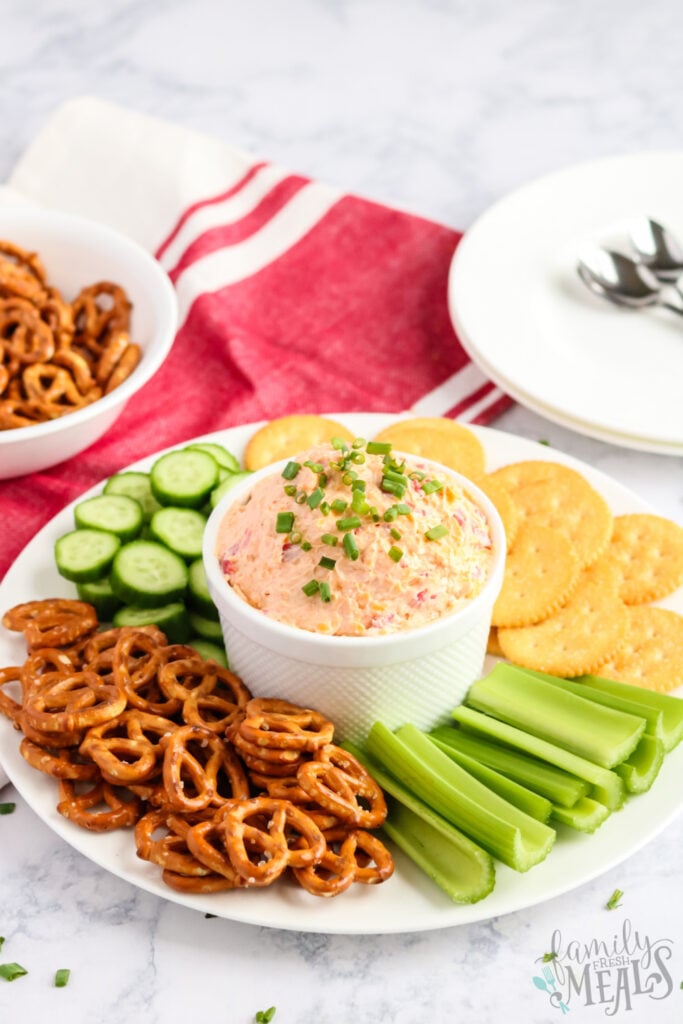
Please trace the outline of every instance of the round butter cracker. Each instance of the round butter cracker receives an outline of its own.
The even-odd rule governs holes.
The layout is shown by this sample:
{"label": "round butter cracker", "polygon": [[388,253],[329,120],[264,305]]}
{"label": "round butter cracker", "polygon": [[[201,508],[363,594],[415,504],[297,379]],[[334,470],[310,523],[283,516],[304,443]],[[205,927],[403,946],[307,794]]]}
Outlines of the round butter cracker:
{"label": "round butter cracker", "polygon": [[550,528],[526,523],[519,530],[513,545],[507,554],[502,587],[493,609],[492,625],[498,627],[518,627],[544,621],[566,603],[578,581],[580,565],[572,544],[564,533]]}
{"label": "round butter cracker", "polygon": [[578,472],[561,464],[539,460],[516,463],[503,467],[492,474],[493,478],[502,482],[508,489],[523,522],[563,531],[570,538],[582,567],[591,566],[607,548],[612,534],[613,516],[606,501]]}
{"label": "round butter cracker", "polygon": [[423,457],[441,463],[471,479],[481,476],[485,471],[485,454],[482,444],[472,431],[447,417],[418,417],[398,421],[383,430],[375,437],[375,441],[388,442],[398,451]]}
{"label": "round butter cracker", "polygon": [[616,653],[600,666],[599,675],[605,678],[625,682],[661,692],[667,692],[683,685],[683,617],[675,612],[661,608],[640,606],[627,608],[628,627],[626,638]]}
{"label": "round butter cracker", "polygon": [[287,416],[272,420],[256,431],[246,446],[244,460],[245,468],[254,471],[285,458],[295,455],[319,444],[328,443],[334,436],[350,443],[355,437],[346,427],[335,421],[321,416],[309,414]]}
{"label": "round butter cracker", "polygon": [[683,583],[683,529],[671,520],[652,514],[628,514],[615,517],[613,534],[608,551],[619,567],[621,574],[620,595],[626,604],[634,605],[657,600],[673,592]]}
{"label": "round butter cracker", "polygon": [[537,624],[516,628],[499,628],[497,633],[500,646],[506,658],[520,666],[568,677],[595,672],[619,649],[627,632],[627,609],[618,596],[618,573],[615,567],[602,559],[595,567],[581,572],[575,588],[568,601],[556,613]]}

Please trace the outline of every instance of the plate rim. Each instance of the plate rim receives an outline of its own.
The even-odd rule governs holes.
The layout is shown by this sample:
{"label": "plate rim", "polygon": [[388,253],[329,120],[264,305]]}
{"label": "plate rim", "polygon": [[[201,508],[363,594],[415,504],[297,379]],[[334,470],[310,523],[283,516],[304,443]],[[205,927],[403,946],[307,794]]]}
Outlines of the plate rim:
{"label": "plate rim", "polygon": [[[390,920],[381,918],[381,899],[375,901],[375,912],[367,922],[367,890],[361,885],[344,894],[344,903],[318,900],[309,904],[303,891],[292,892],[285,884],[279,890],[190,896],[174,892],[163,884],[156,868],[136,859],[133,841],[126,833],[93,834],[77,827],[56,813],[56,802],[47,789],[41,790],[40,777],[18,754],[18,735],[7,719],[0,719],[0,746],[9,754],[4,760],[8,776],[33,812],[73,849],[130,884],[172,902],[239,923],[310,933],[364,935],[417,933],[468,924],[523,910],[582,886],[634,854],[667,827],[683,809],[683,793],[633,842],[622,845],[604,862],[590,855],[591,867],[568,881],[552,869],[553,850],[546,861],[534,868],[538,875],[548,863],[555,880],[522,900],[514,895],[516,884],[522,890],[525,877],[496,862],[497,888],[502,877],[504,889],[475,904],[455,904],[396,849],[397,874],[424,903],[418,923],[402,920],[401,911]],[[574,456],[509,433],[486,427],[470,426],[482,441],[520,449],[524,458],[538,457],[562,462],[588,474],[590,481],[644,511],[652,511],[648,503],[622,484]],[[48,521],[17,557],[0,585],[0,614],[17,600],[6,601],[25,562],[39,556],[49,535],[69,527],[62,521],[70,515],[75,504],[101,489],[104,479],[70,503]],[[197,441],[214,440],[226,444],[226,435],[247,437],[267,420],[217,430],[164,448],[123,467],[119,471],[147,466],[160,454]],[[359,431],[358,420],[380,429],[387,423],[412,416],[408,413],[325,413]],[[560,830],[562,845],[580,854],[587,841],[600,848],[601,831],[591,837]],[[678,750],[668,755],[659,783],[683,770],[683,743]],[[113,839],[123,839],[122,851],[113,858],[106,854]],[[22,643],[18,637],[1,636],[0,650]],[[605,830],[620,819],[614,815],[601,829]],[[350,911],[335,915],[334,906],[348,907]],[[355,906],[358,919],[351,925],[348,920]],[[230,904],[237,897],[242,897],[236,912]],[[512,897],[507,893],[507,881],[511,878]],[[268,907],[275,896],[275,915]],[[11,736],[17,739],[13,748],[7,744]],[[232,445],[242,453],[242,441]],[[659,793],[672,789],[661,784]],[[64,591],[71,585],[62,580]]]}

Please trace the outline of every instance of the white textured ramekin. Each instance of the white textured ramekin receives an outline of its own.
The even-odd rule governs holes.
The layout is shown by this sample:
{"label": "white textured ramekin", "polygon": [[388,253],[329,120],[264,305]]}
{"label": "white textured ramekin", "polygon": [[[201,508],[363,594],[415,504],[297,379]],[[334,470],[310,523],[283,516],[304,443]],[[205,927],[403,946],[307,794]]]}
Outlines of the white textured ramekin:
{"label": "white textured ramekin", "polygon": [[420,458],[443,477],[448,476],[460,483],[487,515],[493,537],[494,557],[489,576],[481,592],[465,607],[424,626],[380,636],[353,637],[320,635],[270,619],[235,593],[223,576],[216,552],[219,527],[231,503],[242,501],[260,478],[281,472],[287,460],[268,466],[229,491],[213,511],[205,530],[203,556],[209,590],[218,610],[231,668],[242,678],[255,696],[277,697],[320,711],[335,723],[335,738],[362,741],[376,719],[393,729],[409,721],[426,730],[449,720],[450,710],[461,702],[468,688],[482,669],[493,607],[502,583],[505,558],[505,536],[502,522],[493,504],[473,483],[444,466]]}

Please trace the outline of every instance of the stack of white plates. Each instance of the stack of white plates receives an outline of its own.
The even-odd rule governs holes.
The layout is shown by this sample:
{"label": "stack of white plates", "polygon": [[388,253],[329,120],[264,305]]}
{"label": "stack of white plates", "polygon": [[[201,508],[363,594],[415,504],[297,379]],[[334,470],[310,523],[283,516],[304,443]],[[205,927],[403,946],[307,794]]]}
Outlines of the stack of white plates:
{"label": "stack of white plates", "polygon": [[498,202],[475,223],[459,244],[452,263],[449,282],[449,308],[456,332],[469,355],[503,390],[534,411],[566,427],[614,444],[665,454],[683,455],[683,317],[662,309],[628,310],[592,295],[576,274],[577,257],[588,245],[597,244],[628,251],[629,230],[643,214],[660,221],[683,240],[683,153],[672,152],[616,157],[580,165],[529,184]]}

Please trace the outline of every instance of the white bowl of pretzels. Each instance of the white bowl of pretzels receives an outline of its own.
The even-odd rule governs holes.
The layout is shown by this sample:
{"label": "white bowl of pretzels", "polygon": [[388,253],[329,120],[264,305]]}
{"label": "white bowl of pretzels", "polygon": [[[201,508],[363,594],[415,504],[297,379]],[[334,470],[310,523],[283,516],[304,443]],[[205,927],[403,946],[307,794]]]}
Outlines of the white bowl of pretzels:
{"label": "white bowl of pretzels", "polygon": [[102,224],[78,217],[30,207],[1,207],[0,212],[0,479],[19,476],[55,465],[89,447],[112,425],[130,398],[151,378],[167,355],[175,335],[178,314],[175,293],[165,272],[149,253],[133,241]]}

